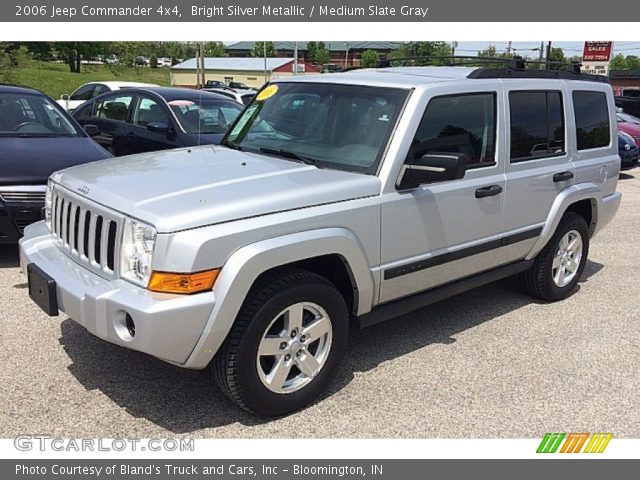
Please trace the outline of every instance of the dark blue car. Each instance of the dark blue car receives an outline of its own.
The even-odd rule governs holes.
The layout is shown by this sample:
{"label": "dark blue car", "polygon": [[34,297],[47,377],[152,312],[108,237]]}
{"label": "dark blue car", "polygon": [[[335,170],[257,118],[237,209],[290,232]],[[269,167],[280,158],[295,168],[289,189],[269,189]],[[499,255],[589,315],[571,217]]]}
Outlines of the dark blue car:
{"label": "dark blue car", "polygon": [[618,149],[621,160],[621,170],[626,170],[638,167],[640,150],[637,145],[633,137],[628,134],[618,130]]}
{"label": "dark blue car", "polygon": [[85,128],[90,125],[97,127],[100,133],[93,138],[116,156],[205,144],[216,144],[221,141],[229,126],[243,109],[242,105],[222,95],[192,89],[163,87],[146,87],[144,88],[129,88],[100,95],[85,103],[74,111],[73,116]]}
{"label": "dark blue car", "polygon": [[92,140],[88,134],[61,108],[52,100],[42,93],[34,89],[0,84],[0,244],[16,243],[22,233],[25,226],[41,219],[41,212],[44,204],[45,188],[48,177],[55,171],[79,164],[112,157],[109,153]]}

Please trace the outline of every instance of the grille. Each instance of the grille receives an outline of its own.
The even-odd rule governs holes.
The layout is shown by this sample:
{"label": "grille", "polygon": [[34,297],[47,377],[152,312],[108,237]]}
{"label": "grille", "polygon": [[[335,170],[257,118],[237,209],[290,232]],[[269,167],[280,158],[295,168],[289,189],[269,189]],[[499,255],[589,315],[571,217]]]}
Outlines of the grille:
{"label": "grille", "polygon": [[35,223],[31,220],[15,220],[15,223],[18,230],[21,235],[24,234],[24,229],[29,225],[33,223]]}
{"label": "grille", "polygon": [[55,189],[52,198],[51,230],[61,243],[64,250],[79,262],[108,274],[114,274],[118,249],[118,242],[121,222],[114,216],[97,210],[70,196]]}
{"label": "grille", "polygon": [[0,191],[0,198],[7,202],[26,203],[37,203],[44,202],[45,198],[45,191]]}

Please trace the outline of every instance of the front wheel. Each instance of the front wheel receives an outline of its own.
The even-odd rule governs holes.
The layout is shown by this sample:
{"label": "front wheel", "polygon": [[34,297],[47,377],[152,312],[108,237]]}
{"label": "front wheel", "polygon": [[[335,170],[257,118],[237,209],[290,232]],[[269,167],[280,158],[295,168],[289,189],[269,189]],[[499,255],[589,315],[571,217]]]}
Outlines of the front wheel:
{"label": "front wheel", "polygon": [[345,300],[336,287],[323,277],[307,271],[295,270],[270,279],[253,288],[245,302],[227,339],[214,360],[214,370],[217,381],[224,393],[245,410],[267,416],[278,416],[300,409],[320,396],[333,376],[345,351],[347,341],[349,316]]}
{"label": "front wheel", "polygon": [[589,248],[589,238],[588,227],[583,217],[573,212],[567,212],[561,220],[552,238],[535,259],[533,266],[523,274],[523,281],[525,289],[531,294],[546,301],[555,301],[567,298],[573,291],[581,276],[586,264]]}

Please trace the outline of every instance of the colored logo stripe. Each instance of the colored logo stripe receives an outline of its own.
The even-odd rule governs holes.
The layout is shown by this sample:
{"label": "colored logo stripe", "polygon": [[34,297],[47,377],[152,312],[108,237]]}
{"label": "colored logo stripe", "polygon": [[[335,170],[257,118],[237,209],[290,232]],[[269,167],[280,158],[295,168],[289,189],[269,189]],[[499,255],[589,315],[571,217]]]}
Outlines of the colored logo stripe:
{"label": "colored logo stripe", "polygon": [[[571,433],[556,432],[545,434],[536,451],[538,453],[556,453],[562,443],[559,453],[596,453],[603,453],[607,446],[613,436],[613,433]],[[586,446],[582,449],[586,442]]]}
{"label": "colored logo stripe", "polygon": [[593,434],[586,447],[583,453],[603,453],[608,444],[612,437],[612,433],[596,433],[598,434]]}

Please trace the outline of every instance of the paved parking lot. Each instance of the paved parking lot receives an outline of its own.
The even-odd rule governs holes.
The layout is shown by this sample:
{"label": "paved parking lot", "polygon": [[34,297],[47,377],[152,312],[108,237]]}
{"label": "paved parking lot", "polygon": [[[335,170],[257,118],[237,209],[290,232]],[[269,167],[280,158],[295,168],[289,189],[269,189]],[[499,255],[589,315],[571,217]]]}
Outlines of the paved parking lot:
{"label": "paved parking lot", "polygon": [[208,372],[185,371],[154,359],[98,340],[65,316],[49,318],[27,299],[25,279],[19,272],[15,248],[0,247],[0,437],[44,433],[63,436],[140,437],[192,436],[197,437],[539,437],[546,431],[611,431],[618,437],[640,437],[640,323],[638,313],[640,289],[640,171],[634,175],[623,175],[619,188],[624,194],[621,210],[612,224],[593,241],[590,258],[578,292],[564,303],[540,304],[520,292],[513,281],[504,281],[468,293],[368,330],[353,332],[345,364],[326,398],[302,412],[277,420],[260,420],[240,411],[221,395]]}

